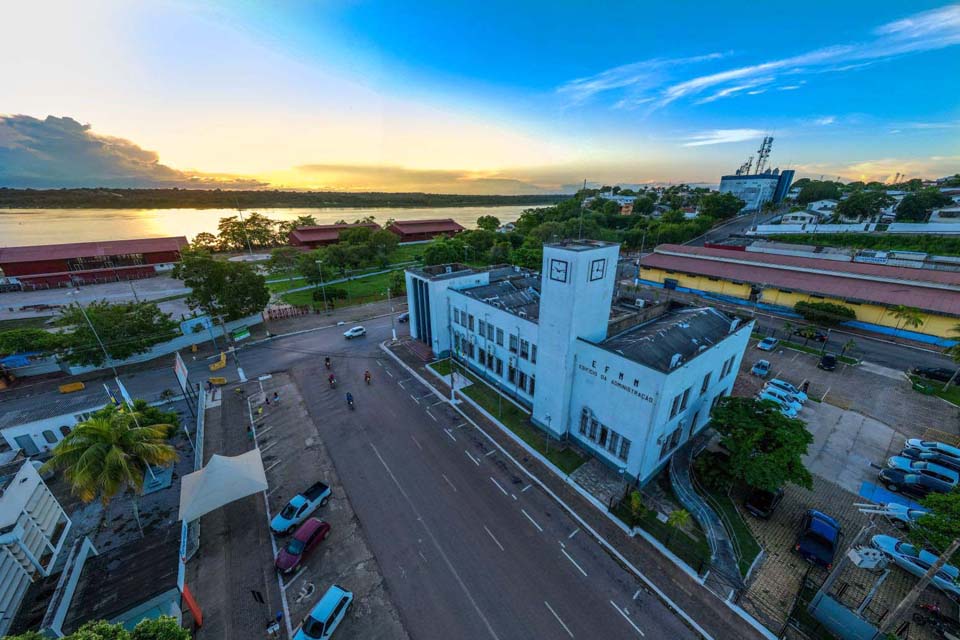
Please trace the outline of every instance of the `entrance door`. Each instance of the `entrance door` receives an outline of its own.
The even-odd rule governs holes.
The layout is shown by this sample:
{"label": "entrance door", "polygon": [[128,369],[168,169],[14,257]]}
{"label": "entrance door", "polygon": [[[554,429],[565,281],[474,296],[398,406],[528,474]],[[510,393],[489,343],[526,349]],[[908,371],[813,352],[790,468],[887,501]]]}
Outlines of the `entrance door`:
{"label": "entrance door", "polygon": [[22,435],[14,438],[14,439],[17,444],[24,452],[28,456],[32,456],[39,453],[39,449],[30,435]]}

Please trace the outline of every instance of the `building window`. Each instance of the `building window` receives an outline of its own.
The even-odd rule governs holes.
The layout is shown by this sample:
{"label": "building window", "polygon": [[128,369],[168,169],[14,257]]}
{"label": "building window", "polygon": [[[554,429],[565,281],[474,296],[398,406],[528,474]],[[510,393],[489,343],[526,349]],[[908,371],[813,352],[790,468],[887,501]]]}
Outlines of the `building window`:
{"label": "building window", "polygon": [[511,384],[515,383],[516,377],[516,369],[511,365],[509,366],[508,367],[508,379]]}
{"label": "building window", "polygon": [[609,432],[606,426],[601,425],[598,442],[599,446],[602,448],[606,447]]}
{"label": "building window", "polygon": [[509,340],[509,351],[512,353],[518,353],[518,336],[511,333]]}
{"label": "building window", "polygon": [[704,376],[701,387],[700,395],[703,395],[707,390],[709,386],[711,378],[711,373],[709,372]]}
{"label": "building window", "polygon": [[616,454],[617,449],[619,442],[620,436],[615,432],[611,431],[610,434],[607,449],[611,454]]}
{"label": "building window", "polygon": [[673,400],[671,406],[670,415],[670,419],[674,418],[678,414],[681,397],[681,394],[678,394]]}
{"label": "building window", "polygon": [[41,433],[46,442],[52,444],[57,442],[57,438],[53,431],[49,430],[45,430]]}
{"label": "building window", "polygon": [[689,387],[683,392],[679,408],[679,412],[683,412],[687,408],[689,396],[691,391],[691,387]]}
{"label": "building window", "polygon": [[460,353],[462,352],[461,342],[461,338],[459,334],[455,333],[454,336],[454,346],[455,352]]}
{"label": "building window", "polygon": [[468,314],[468,328],[471,332],[474,331],[474,325],[475,319],[473,315],[472,314]]}
{"label": "building window", "polygon": [[585,407],[581,412],[581,416],[579,428],[579,433],[582,435],[586,435],[587,431],[587,426],[589,418],[588,411]]}
{"label": "building window", "polygon": [[518,387],[526,391],[527,375],[522,370],[519,374],[518,383]]}
{"label": "building window", "polygon": [[531,344],[531,348],[530,359],[532,363],[536,363],[537,361],[537,345],[535,344]]}
{"label": "building window", "polygon": [[487,325],[487,339],[491,341],[495,340],[494,339],[494,326],[488,322]]}
{"label": "building window", "polygon": [[61,434],[65,437],[69,435],[71,431],[71,427],[64,425],[59,427]]}
{"label": "building window", "polygon": [[480,335],[485,337],[486,333],[486,325],[485,321],[481,319],[478,323],[478,332]]}
{"label": "building window", "polygon": [[456,324],[460,324],[460,312],[457,308],[453,310],[454,319],[454,323]]}
{"label": "building window", "polygon": [[534,395],[535,389],[535,375],[531,374],[530,377],[529,391],[530,395]]}
{"label": "building window", "polygon": [[521,339],[520,342],[520,351],[519,356],[524,359],[529,359],[529,341]]}
{"label": "building window", "polygon": [[504,344],[504,333],[502,329],[498,328],[496,330],[496,344],[502,347]]}
{"label": "building window", "polygon": [[589,432],[588,436],[590,440],[595,440],[597,433],[599,425],[598,421],[595,419],[590,419]]}
{"label": "building window", "polygon": [[621,440],[619,453],[618,457],[622,460],[626,461],[628,458],[630,449],[631,441],[627,438],[623,437]]}
{"label": "building window", "polygon": [[483,350],[479,350],[478,357],[479,362],[481,366],[486,367],[486,358],[487,358],[486,354]]}
{"label": "building window", "polygon": [[683,428],[679,425],[670,435],[669,437],[664,438],[661,446],[660,455],[661,460],[666,457],[669,452],[672,451],[678,442]]}
{"label": "building window", "polygon": [[495,371],[498,376],[502,376],[503,370],[503,363],[502,359],[498,358],[496,358],[496,367]]}

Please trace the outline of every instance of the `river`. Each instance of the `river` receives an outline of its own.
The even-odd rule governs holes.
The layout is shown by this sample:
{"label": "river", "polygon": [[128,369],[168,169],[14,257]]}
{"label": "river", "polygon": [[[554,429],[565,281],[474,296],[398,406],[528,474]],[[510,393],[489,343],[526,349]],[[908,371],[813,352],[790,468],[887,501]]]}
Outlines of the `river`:
{"label": "river", "polygon": [[[183,235],[190,239],[204,231],[216,234],[218,222],[221,217],[236,215],[236,210],[228,209],[0,209],[0,247],[173,236]],[[515,221],[522,211],[534,205],[489,207],[393,208],[292,208],[258,209],[259,213],[278,221],[291,220],[300,216],[313,215],[319,224],[333,223],[339,220],[352,221],[372,215],[377,223],[384,224],[388,219],[407,220],[442,218],[452,218],[469,229],[475,228],[477,219],[484,215],[494,215],[502,222]]]}

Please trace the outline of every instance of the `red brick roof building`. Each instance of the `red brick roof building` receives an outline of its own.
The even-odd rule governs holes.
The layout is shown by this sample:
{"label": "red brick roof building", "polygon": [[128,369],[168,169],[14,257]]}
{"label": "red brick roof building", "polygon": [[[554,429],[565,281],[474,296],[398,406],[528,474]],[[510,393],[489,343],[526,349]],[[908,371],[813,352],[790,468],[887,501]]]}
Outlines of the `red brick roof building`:
{"label": "red brick roof building", "polygon": [[426,220],[396,221],[386,229],[398,235],[401,243],[410,242],[428,241],[438,236],[451,237],[463,231],[464,227],[452,219],[434,219]]}
{"label": "red brick roof building", "polygon": [[335,224],[299,227],[291,231],[288,235],[289,244],[310,249],[337,243],[342,231],[354,228],[369,228],[375,231],[381,228],[377,223],[369,223],[343,224]]}
{"label": "red brick roof building", "polygon": [[174,237],[13,247],[0,248],[0,270],[5,277],[17,279],[25,289],[47,288],[55,286],[67,286],[153,277],[157,272],[171,269],[174,263],[179,262],[181,249],[188,244],[185,236]]}

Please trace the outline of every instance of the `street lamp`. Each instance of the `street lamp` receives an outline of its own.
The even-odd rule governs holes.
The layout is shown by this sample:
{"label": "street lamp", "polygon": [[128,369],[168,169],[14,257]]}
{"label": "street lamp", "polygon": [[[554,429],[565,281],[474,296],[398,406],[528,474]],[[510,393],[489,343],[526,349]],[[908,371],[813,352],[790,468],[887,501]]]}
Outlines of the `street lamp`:
{"label": "street lamp", "polygon": [[323,279],[323,275],[322,268],[323,260],[319,258],[316,262],[318,266],[319,273],[320,283],[323,299],[324,307],[324,311],[327,312],[327,301],[325,293],[325,285]]}

